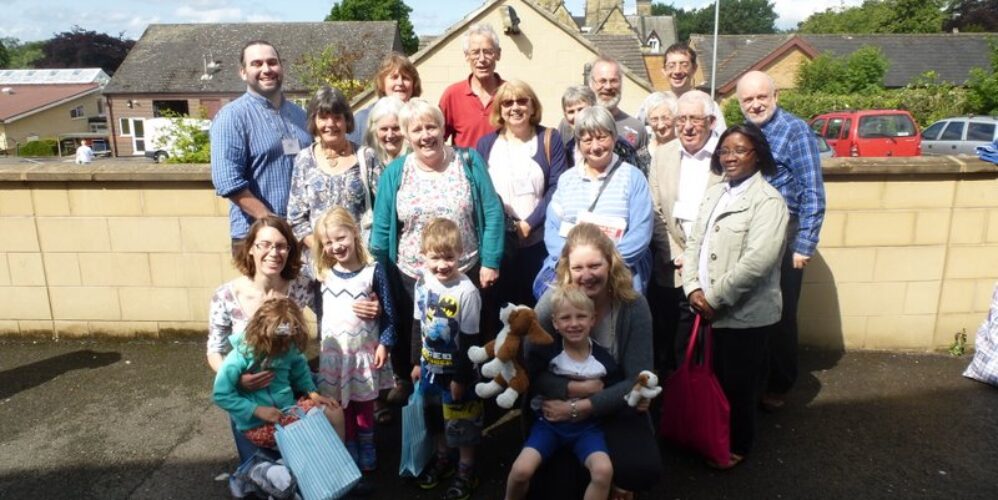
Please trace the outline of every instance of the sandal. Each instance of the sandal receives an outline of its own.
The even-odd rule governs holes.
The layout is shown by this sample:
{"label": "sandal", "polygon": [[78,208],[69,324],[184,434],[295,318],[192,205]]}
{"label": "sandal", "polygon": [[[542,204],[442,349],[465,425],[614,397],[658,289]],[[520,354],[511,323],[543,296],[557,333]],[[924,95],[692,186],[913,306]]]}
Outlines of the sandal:
{"label": "sandal", "polygon": [[731,452],[729,460],[726,464],[722,464],[709,460],[705,463],[710,467],[714,469],[724,471],[732,469],[743,461],[745,457]]}
{"label": "sandal", "polygon": [[453,479],[450,485],[446,491],[443,497],[446,500],[466,500],[470,498],[474,490],[478,485],[478,478],[474,476],[467,477],[456,475]]}
{"label": "sandal", "polygon": [[455,474],[455,467],[448,461],[437,459],[422,472],[417,479],[417,483],[420,488],[426,490],[432,489],[436,487],[442,479],[449,478]]}

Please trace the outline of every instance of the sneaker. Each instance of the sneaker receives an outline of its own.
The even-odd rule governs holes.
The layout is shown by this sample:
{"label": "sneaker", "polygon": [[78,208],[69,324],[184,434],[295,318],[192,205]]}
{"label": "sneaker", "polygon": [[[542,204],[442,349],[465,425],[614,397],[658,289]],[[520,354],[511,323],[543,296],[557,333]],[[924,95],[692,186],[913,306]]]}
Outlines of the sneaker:
{"label": "sneaker", "polygon": [[470,498],[474,490],[478,485],[478,478],[473,475],[468,477],[457,475],[452,480],[450,485],[443,496],[444,500],[466,500]]}
{"label": "sneaker", "polygon": [[435,488],[442,479],[446,479],[452,477],[455,473],[455,468],[450,461],[442,461],[437,459],[423,471],[417,479],[417,483],[421,489],[427,490]]}
{"label": "sneaker", "polygon": [[377,466],[376,449],[373,434],[361,434],[359,437],[359,458],[358,465],[361,471],[366,472],[370,472],[376,470]]}

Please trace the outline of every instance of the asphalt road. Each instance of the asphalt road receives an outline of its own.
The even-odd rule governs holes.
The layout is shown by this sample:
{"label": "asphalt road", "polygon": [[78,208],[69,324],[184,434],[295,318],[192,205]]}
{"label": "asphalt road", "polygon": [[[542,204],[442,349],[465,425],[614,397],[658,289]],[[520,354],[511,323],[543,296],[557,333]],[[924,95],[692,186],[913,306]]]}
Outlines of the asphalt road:
{"label": "asphalt road", "polygon": [[[804,352],[804,374],[785,411],[760,417],[756,448],[746,462],[726,474],[707,469],[699,459],[669,447],[662,447],[667,474],[657,488],[643,497],[656,499],[689,498],[919,498],[998,499],[998,390],[959,376],[970,358],[912,354]],[[195,499],[228,498],[226,482],[215,479],[237,465],[227,419],[210,401],[210,370],[205,366],[201,343],[0,342],[0,499]],[[485,440],[481,449],[480,472],[484,481],[475,498],[500,498],[506,472],[520,445],[519,426],[507,425]],[[380,428],[378,438],[381,469],[370,478],[378,486],[374,498],[437,498],[396,477],[398,425]]]}

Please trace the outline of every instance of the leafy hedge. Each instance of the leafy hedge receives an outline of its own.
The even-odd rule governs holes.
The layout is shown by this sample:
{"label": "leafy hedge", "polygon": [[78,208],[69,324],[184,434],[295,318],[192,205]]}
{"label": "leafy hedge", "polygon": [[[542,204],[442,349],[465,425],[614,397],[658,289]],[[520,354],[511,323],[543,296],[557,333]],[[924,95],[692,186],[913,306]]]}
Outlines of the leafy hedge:
{"label": "leafy hedge", "polygon": [[21,146],[18,150],[18,156],[33,157],[56,156],[58,154],[57,147],[57,141],[53,139],[41,139],[43,140],[31,141]]}
{"label": "leafy hedge", "polygon": [[[968,92],[962,88],[943,84],[941,85],[915,86],[894,90],[885,90],[870,94],[860,94],[838,95],[822,93],[803,93],[792,90],[781,91],[779,99],[780,106],[803,119],[808,120],[816,115],[836,110],[855,109],[905,109],[911,113],[922,128],[942,118],[963,115],[969,113]],[[725,120],[730,124],[742,122],[743,118],[736,98],[731,98],[725,103],[724,110]]]}

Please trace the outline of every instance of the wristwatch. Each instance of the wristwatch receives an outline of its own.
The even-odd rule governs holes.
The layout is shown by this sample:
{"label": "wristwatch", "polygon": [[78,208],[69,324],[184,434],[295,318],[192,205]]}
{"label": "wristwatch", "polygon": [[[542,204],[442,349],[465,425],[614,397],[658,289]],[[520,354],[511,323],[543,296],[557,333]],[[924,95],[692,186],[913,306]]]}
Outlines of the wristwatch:
{"label": "wristwatch", "polygon": [[574,399],[569,402],[571,410],[570,417],[570,421],[575,421],[578,417],[579,416],[578,411],[577,404],[575,399]]}

